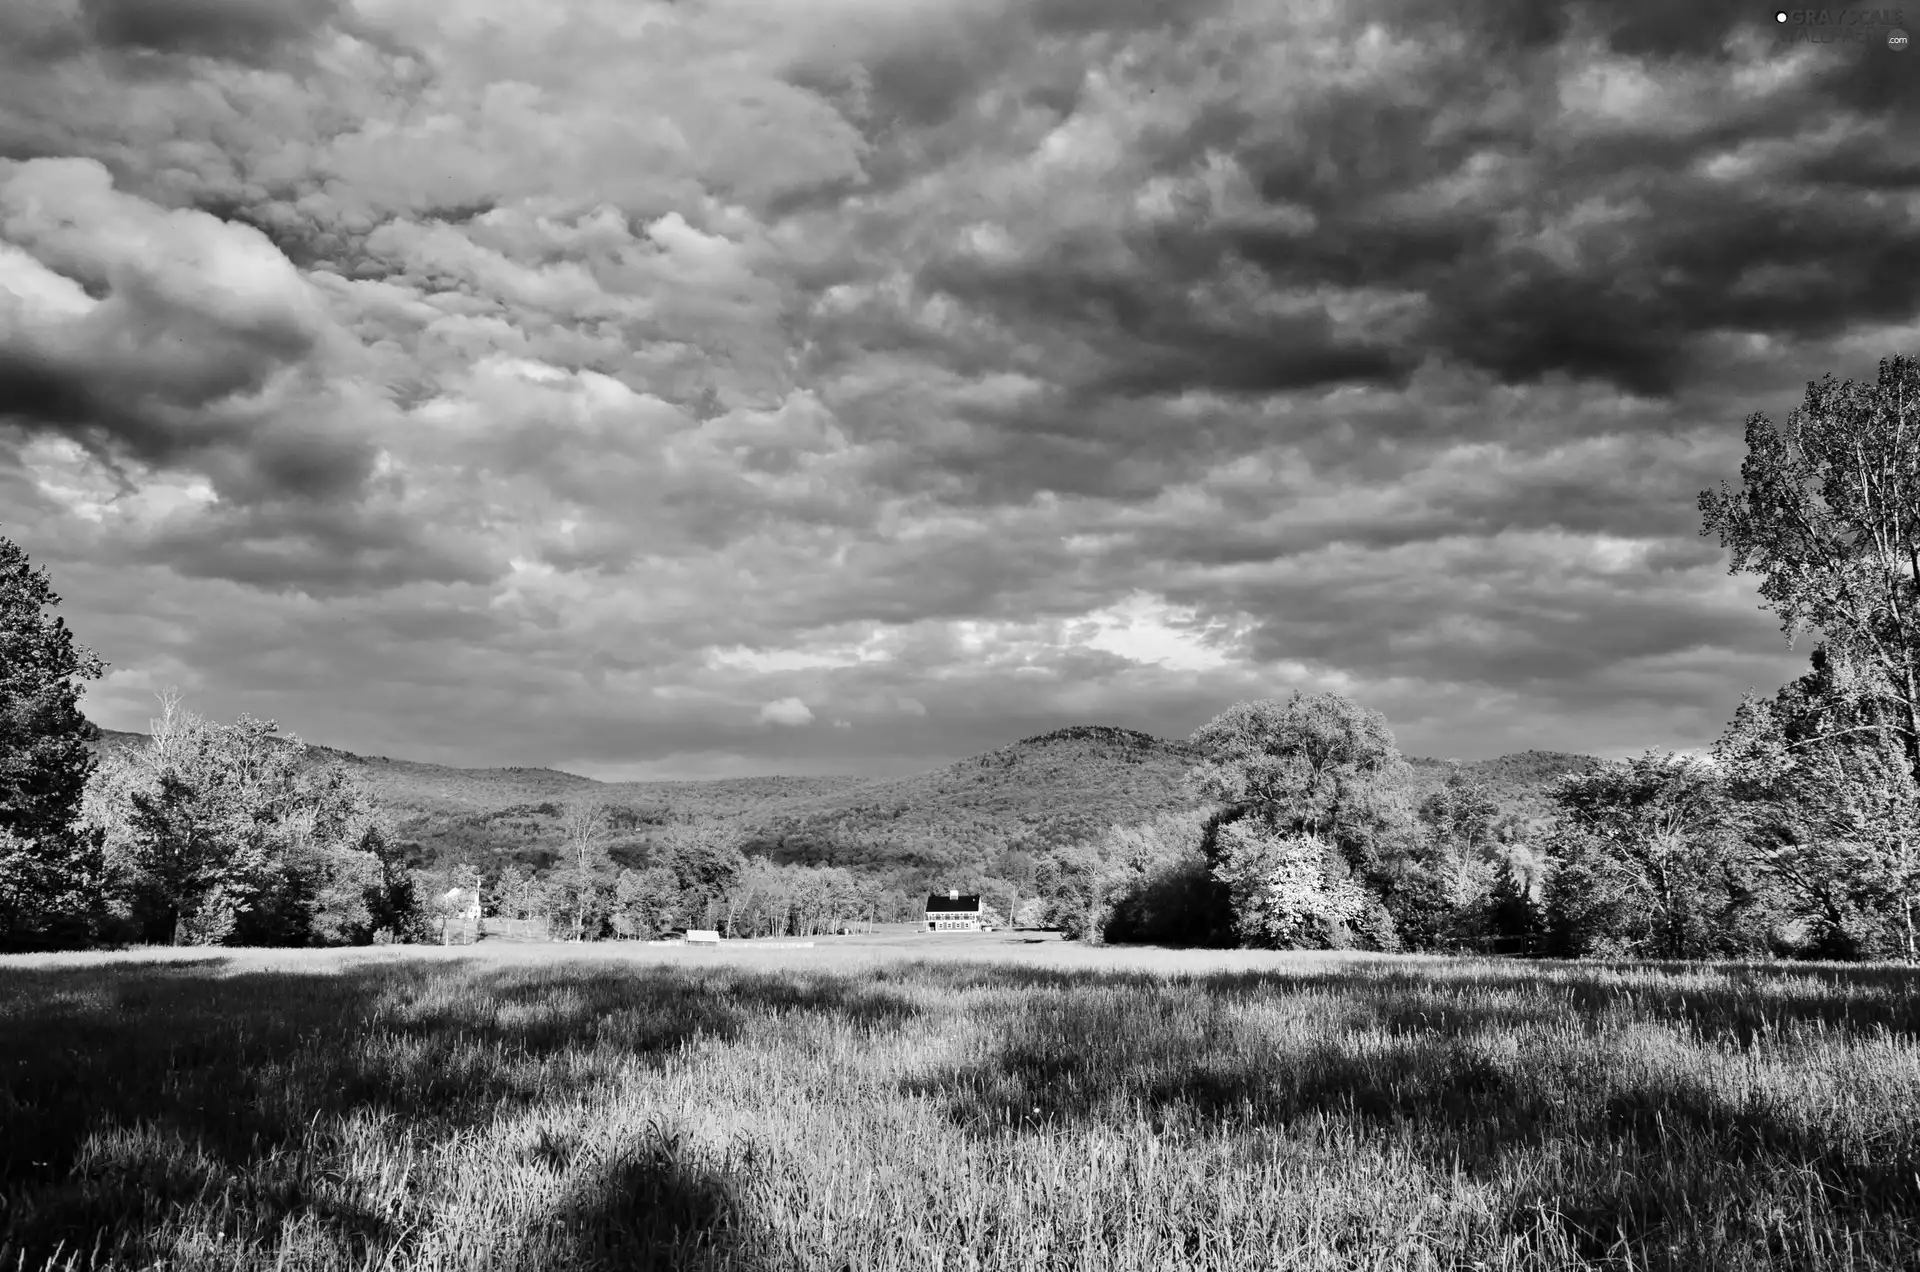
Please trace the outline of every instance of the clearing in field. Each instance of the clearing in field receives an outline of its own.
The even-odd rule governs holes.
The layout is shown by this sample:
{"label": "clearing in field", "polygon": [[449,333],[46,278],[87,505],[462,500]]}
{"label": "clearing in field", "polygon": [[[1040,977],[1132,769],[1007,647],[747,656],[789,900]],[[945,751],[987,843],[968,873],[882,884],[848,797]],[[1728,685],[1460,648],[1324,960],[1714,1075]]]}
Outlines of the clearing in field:
{"label": "clearing in field", "polygon": [[1554,965],[1408,958],[1099,951],[1002,934],[916,943],[883,937],[808,950],[518,946],[335,952],[174,952],[0,960],[0,1268],[784,1269],[1881,1268],[1912,1266],[1920,1245],[1920,1059],[1915,972],[1902,968]]}

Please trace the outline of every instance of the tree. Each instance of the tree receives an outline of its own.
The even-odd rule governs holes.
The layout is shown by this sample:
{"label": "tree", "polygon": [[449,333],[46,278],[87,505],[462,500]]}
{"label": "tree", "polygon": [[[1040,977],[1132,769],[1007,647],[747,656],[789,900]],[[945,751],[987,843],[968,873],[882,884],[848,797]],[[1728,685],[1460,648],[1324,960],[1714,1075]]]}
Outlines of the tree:
{"label": "tree", "polygon": [[1066,939],[1084,940],[1096,944],[1103,941],[1108,913],[1104,888],[1108,864],[1098,843],[1085,841],[1052,847],[1040,857],[1036,888],[1045,901],[1045,923],[1063,934]]}
{"label": "tree", "polygon": [[540,883],[510,861],[502,870],[494,890],[496,909],[499,916],[506,919],[523,920],[536,916],[543,908]]}
{"label": "tree", "polygon": [[1362,918],[1373,898],[1353,880],[1342,859],[1313,834],[1280,832],[1260,818],[1248,817],[1222,826],[1219,832],[1215,874],[1231,891],[1235,929],[1244,944],[1263,947],[1344,946],[1350,943],[1347,933]]}
{"label": "tree", "polygon": [[588,916],[597,910],[598,877],[607,866],[603,844],[611,824],[605,804],[586,798],[575,798],[561,808],[561,830],[568,866],[562,885],[566,894],[563,903],[570,914],[575,941],[586,939]]}
{"label": "tree", "polygon": [[61,603],[44,570],[33,568],[20,547],[0,536],[0,949],[86,944],[95,936],[101,908],[102,858],[98,840],[76,832],[75,820],[94,761],[90,746],[99,732],[78,710],[82,681],[100,677],[105,665],[87,649],[76,645],[63,619],[52,613]]}
{"label": "tree", "polygon": [[1107,940],[1186,945],[1221,944],[1213,902],[1219,886],[1212,876],[1203,846],[1208,815],[1204,808],[1165,813],[1142,823],[1115,826],[1101,843],[1106,864],[1106,882],[1100,890],[1108,902],[1105,930]]}
{"label": "tree", "polygon": [[793,868],[777,866],[759,858],[750,858],[738,884],[740,914],[753,934],[782,935],[786,933],[792,909],[792,881]]}
{"label": "tree", "polygon": [[[1413,816],[1405,797],[1407,773],[1384,717],[1337,694],[1295,694],[1288,699],[1238,703],[1195,732],[1191,739],[1202,755],[1188,777],[1193,791],[1223,808],[1209,823],[1202,845],[1218,882],[1232,893],[1234,925],[1243,940],[1331,945],[1359,942],[1397,947],[1392,920],[1375,890],[1357,911],[1343,882],[1357,872],[1385,882],[1394,857],[1409,842]],[[1256,824],[1228,836],[1227,829],[1249,818]]]}
{"label": "tree", "polygon": [[89,780],[80,821],[100,842],[114,916],[129,937],[180,944],[360,944],[384,929],[392,940],[418,931],[414,888],[393,847],[390,825],[374,800],[337,765],[312,768],[300,739],[280,736],[274,723],[244,717],[234,726],[218,726],[182,709],[178,693],[167,693],[146,746],[112,752]]}
{"label": "tree", "polygon": [[1581,953],[1586,931],[1622,941],[1622,952],[1677,958],[1744,952],[1729,947],[1728,919],[1745,895],[1729,860],[1724,784],[1714,766],[1695,757],[1649,752],[1630,761],[1609,763],[1592,773],[1565,775],[1550,791],[1563,819],[1560,866],[1553,881],[1549,912],[1558,916],[1564,953]]}
{"label": "tree", "polygon": [[1484,782],[1457,769],[1451,772],[1441,790],[1429,796],[1419,809],[1420,820],[1430,828],[1436,843],[1443,851],[1452,875],[1451,884],[1463,900],[1473,887],[1469,877],[1481,866],[1487,865],[1497,841],[1501,807]]}
{"label": "tree", "polygon": [[1797,916],[1816,930],[1806,952],[1824,956],[1856,957],[1864,953],[1898,953],[1911,960],[1917,957],[1914,912],[1920,901],[1920,795],[1896,732],[1860,726],[1871,704],[1848,690],[1852,671],[1823,645],[1814,648],[1811,672],[1778,692],[1771,703],[1747,695],[1716,751],[1728,773],[1738,822],[1749,846],[1790,894]]}
{"label": "tree", "polygon": [[1829,654],[1860,672],[1851,685],[1861,722],[1845,727],[1884,733],[1896,740],[1910,774],[1920,782],[1920,493],[1920,359],[1897,357],[1880,362],[1876,383],[1836,382],[1831,375],[1809,384],[1803,404],[1779,431],[1759,412],[1748,418],[1741,489],[1701,492],[1702,535],[1716,534],[1731,553],[1731,571],[1761,574],[1760,595],[1779,615],[1790,644],[1804,628],[1824,632]]}
{"label": "tree", "polygon": [[614,897],[615,912],[620,921],[619,925],[635,936],[652,937],[673,926],[674,908],[682,892],[671,870],[655,865],[639,871],[624,869],[616,881]]}
{"label": "tree", "polygon": [[654,863],[671,870],[684,891],[695,897],[701,910],[707,911],[717,904],[725,905],[747,866],[741,846],[743,837],[736,827],[723,823],[707,822],[671,828],[651,856]]}

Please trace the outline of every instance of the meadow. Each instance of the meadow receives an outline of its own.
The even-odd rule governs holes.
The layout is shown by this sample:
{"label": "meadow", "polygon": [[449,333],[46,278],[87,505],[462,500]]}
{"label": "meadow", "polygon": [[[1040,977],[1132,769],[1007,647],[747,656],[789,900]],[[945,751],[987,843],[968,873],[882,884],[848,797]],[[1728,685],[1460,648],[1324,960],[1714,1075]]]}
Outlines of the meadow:
{"label": "meadow", "polygon": [[1903,967],[1529,963],[1472,959],[1087,949],[1019,933],[777,949],[522,945],[334,951],[158,951],[0,959],[0,1269],[1088,1269],[1858,1269],[1920,1266],[1920,974]]}

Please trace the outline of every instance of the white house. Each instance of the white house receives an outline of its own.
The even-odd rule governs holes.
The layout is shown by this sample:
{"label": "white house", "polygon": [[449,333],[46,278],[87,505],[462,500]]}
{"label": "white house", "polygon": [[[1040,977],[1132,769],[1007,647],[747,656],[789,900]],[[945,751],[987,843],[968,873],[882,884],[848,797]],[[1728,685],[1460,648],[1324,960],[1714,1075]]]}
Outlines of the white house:
{"label": "white house", "polygon": [[956,890],[950,890],[945,896],[929,895],[925,911],[926,931],[979,931],[983,925],[982,902],[978,895],[962,895]]}

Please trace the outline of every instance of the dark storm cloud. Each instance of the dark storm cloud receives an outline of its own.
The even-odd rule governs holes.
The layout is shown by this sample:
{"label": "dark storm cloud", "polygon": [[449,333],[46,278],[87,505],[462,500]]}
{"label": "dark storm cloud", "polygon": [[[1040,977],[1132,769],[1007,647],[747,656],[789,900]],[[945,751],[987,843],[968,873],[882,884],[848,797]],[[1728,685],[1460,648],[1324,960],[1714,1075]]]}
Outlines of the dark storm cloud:
{"label": "dark storm cloud", "polygon": [[80,0],[80,11],[92,35],[105,46],[161,53],[197,54],[258,62],[283,46],[303,41],[328,23],[339,12],[338,0]]}
{"label": "dark storm cloud", "polygon": [[[1149,128],[1132,139],[1145,172],[1177,176],[1210,150],[1233,156],[1260,202],[1230,218],[1201,204],[1176,221],[1133,225],[1122,210],[1139,186],[1116,183],[1111,231],[1128,251],[1081,231],[1060,233],[1011,262],[986,262],[969,253],[936,253],[915,273],[919,288],[952,295],[1008,329],[1052,344],[1072,337],[1094,360],[1086,374],[1105,388],[1152,395],[1201,388],[1254,395],[1347,380],[1394,379],[1430,353],[1459,360],[1520,384],[1562,373],[1644,395],[1671,395],[1686,380],[1699,336],[1735,329],[1805,340],[1829,338],[1853,321],[1900,319],[1920,296],[1920,227],[1900,204],[1863,205],[1861,185],[1903,187],[1920,165],[1912,132],[1887,126],[1885,91],[1860,88],[1899,75],[1900,61],[1879,47],[1820,49],[1793,89],[1735,90],[1736,74],[1763,79],[1770,59],[1787,59],[1762,11],[1740,6],[1491,6],[1442,21],[1420,7],[1362,10],[1353,21],[1378,20],[1389,37],[1428,39],[1433,49],[1402,74],[1314,87],[1306,58],[1284,100],[1259,86],[1278,69],[1252,44],[1204,29],[1188,44],[1155,45],[1126,80],[1142,98],[1157,84],[1177,96],[1207,51],[1226,64],[1213,95],[1193,99],[1184,129]],[[1427,320],[1390,336],[1336,333],[1312,317],[1209,310],[1199,298],[1239,262],[1259,267],[1276,297],[1324,288],[1385,287],[1424,297]],[[1607,53],[1644,61],[1583,71],[1560,42],[1585,34]],[[1699,166],[1771,144],[1799,155],[1756,155],[1752,171],[1702,177]],[[1811,136],[1851,117],[1854,135],[1830,145]],[[1472,164],[1504,164],[1502,178],[1475,182]],[[1731,43],[1745,39],[1748,62],[1736,67]]]}
{"label": "dark storm cloud", "polygon": [[186,524],[161,530],[140,547],[142,560],[165,564],[184,577],[231,581],[271,593],[298,594],[316,598],[343,597],[416,583],[486,583],[498,577],[502,566],[432,527],[424,527],[398,514],[362,507],[302,503],[209,510]]}
{"label": "dark storm cloud", "polygon": [[1020,331],[1046,332],[1052,338],[1077,336],[1098,352],[1093,382],[1074,388],[1142,396],[1176,394],[1190,388],[1263,395],[1340,382],[1395,379],[1408,369],[1398,351],[1337,335],[1323,311],[1273,317],[1254,327],[1206,316],[1173,278],[1153,273],[1150,262],[1138,262],[1133,270],[1074,269],[1069,253],[1061,253],[1039,270],[998,272],[975,263],[934,265],[919,277],[921,286],[990,310]]}

